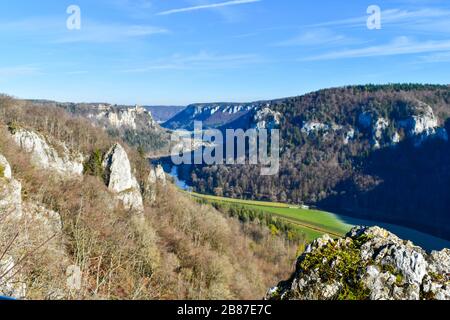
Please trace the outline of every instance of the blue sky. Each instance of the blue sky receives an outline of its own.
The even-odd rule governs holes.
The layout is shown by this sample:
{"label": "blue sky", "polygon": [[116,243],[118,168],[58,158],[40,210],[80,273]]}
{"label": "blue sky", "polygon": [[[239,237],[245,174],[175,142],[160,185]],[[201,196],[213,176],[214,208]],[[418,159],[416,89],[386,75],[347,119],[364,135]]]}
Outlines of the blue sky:
{"label": "blue sky", "polygon": [[[65,101],[107,102],[122,104],[168,104],[183,105],[196,102],[227,101],[248,101],[292,96],[323,88],[351,84],[405,82],[450,83],[450,4],[448,0],[351,0],[114,0],[75,0],[65,1],[43,0],[0,0],[0,92],[23,98],[43,98]],[[74,4],[81,8],[81,30],[67,30],[67,7]],[[367,9],[371,4],[381,7],[381,30],[368,30],[367,25]]]}

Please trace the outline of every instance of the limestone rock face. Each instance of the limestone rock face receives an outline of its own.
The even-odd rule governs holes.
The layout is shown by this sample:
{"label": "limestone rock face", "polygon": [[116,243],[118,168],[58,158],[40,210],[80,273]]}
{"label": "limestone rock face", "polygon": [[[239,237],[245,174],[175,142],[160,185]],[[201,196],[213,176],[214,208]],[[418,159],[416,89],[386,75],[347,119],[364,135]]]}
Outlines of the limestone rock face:
{"label": "limestone rock face", "polygon": [[160,128],[156,121],[152,118],[152,113],[141,107],[117,109],[110,106],[98,106],[98,113],[89,115],[88,118],[94,119],[101,124],[106,127],[113,127],[118,129],[123,128],[127,128],[131,129],[136,130],[143,128],[152,128],[158,131]]}
{"label": "limestone rock face", "polygon": [[157,188],[158,185],[163,186],[163,187],[167,185],[167,182],[166,175],[162,166],[160,165],[155,166],[157,167],[152,167],[149,174],[147,181],[145,193],[147,198],[149,199],[152,204],[156,201],[156,196],[157,196],[156,192]]}
{"label": "limestone rock face", "polygon": [[21,194],[22,190],[22,186],[20,182],[14,179],[13,179],[10,165],[4,156],[0,154],[0,217],[6,217],[11,218],[20,219],[22,212],[22,199]]}
{"label": "limestone rock face", "polygon": [[375,148],[379,148],[380,146],[380,142],[378,141],[382,138],[385,131],[388,128],[389,124],[389,120],[388,120],[384,118],[379,118],[375,123],[373,129],[373,144]]}
{"label": "limestone rock face", "polygon": [[331,127],[327,124],[316,121],[308,121],[303,124],[301,131],[304,133],[308,134],[308,135],[315,132],[326,131],[328,131],[330,128]]}
{"label": "limestone rock face", "polygon": [[10,180],[12,179],[12,173],[10,165],[4,156],[0,154],[0,178],[4,178]]}
{"label": "limestone rock face", "polygon": [[[382,140],[390,124],[390,120],[382,117],[377,117],[373,115],[369,112],[364,112],[359,115],[358,120],[358,124],[360,128],[370,133],[370,137],[372,146],[376,149],[381,148]],[[394,135],[391,139],[393,143],[398,137]]]}
{"label": "limestone rock face", "polygon": [[32,131],[21,129],[17,129],[13,134],[13,138],[17,145],[21,147],[26,153],[31,153],[34,164],[43,169],[47,169],[55,171],[62,175],[75,176],[81,176],[83,173],[83,156],[80,154],[71,155],[68,149],[63,143],[59,143],[58,149],[62,149],[62,154],[58,154],[55,148],[49,145],[44,137]]}
{"label": "limestone rock face", "polygon": [[47,209],[33,202],[23,202],[21,194],[21,183],[13,178],[10,165],[3,155],[0,155],[0,171],[4,173],[0,178],[0,234],[5,235],[19,233],[11,247],[4,257],[0,257],[0,295],[8,296],[16,298],[25,298],[27,293],[27,288],[18,264],[23,256],[24,252],[31,251],[39,245],[45,243],[46,245],[41,248],[40,254],[42,255],[44,251],[53,253],[49,255],[58,261],[52,261],[53,264],[63,264],[66,257],[62,240],[62,222],[58,213]]}
{"label": "limestone rock face", "polygon": [[418,115],[415,115],[401,121],[400,122],[400,126],[405,129],[407,136],[415,139],[415,143],[417,147],[429,137],[436,137],[448,141],[448,134],[445,128],[439,128],[438,118],[435,116],[431,107],[427,105],[422,103],[419,110]]}
{"label": "limestone rock face", "polygon": [[295,273],[290,280],[282,282],[276,287],[269,290],[266,299],[316,299],[320,300],[337,299],[407,300],[430,299],[450,299],[450,251],[446,249],[428,254],[421,248],[408,241],[404,241],[393,234],[378,227],[356,227],[349,232],[345,238],[334,240],[327,235],[314,241],[298,259]]}
{"label": "limestone rock face", "polygon": [[108,178],[107,185],[110,191],[116,193],[119,200],[123,203],[124,207],[130,210],[143,211],[143,201],[138,182],[132,172],[130,162],[127,154],[123,147],[119,144],[115,144],[105,156],[103,163],[103,168],[106,170]]}
{"label": "limestone rock face", "polygon": [[257,129],[266,129],[270,130],[275,128],[279,126],[281,122],[281,113],[277,112],[274,111],[270,109],[270,105],[267,105],[267,106],[257,111],[256,112],[253,118],[254,127]]}
{"label": "limestone rock face", "polygon": [[409,116],[403,118],[393,119],[387,119],[368,112],[361,113],[358,118],[358,124],[360,128],[370,133],[372,145],[375,149],[388,145],[394,146],[401,141],[400,130],[405,131],[405,138],[411,139],[417,148],[425,141],[430,138],[435,138],[448,141],[449,137],[445,128],[439,126],[439,120],[435,115],[432,108],[423,102],[417,101],[416,105]]}
{"label": "limestone rock face", "polygon": [[344,138],[344,140],[343,141],[345,145],[349,144],[350,141],[354,139],[356,133],[355,129],[351,128],[345,133]]}

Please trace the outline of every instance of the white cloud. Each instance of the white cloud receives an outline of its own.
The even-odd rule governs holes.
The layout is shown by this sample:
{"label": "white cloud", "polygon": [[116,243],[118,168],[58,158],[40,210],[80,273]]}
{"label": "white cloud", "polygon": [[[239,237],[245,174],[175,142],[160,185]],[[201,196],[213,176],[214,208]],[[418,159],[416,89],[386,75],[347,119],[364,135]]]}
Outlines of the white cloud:
{"label": "white cloud", "polygon": [[307,61],[329,60],[353,58],[370,57],[385,56],[406,55],[424,53],[441,52],[450,50],[450,40],[417,42],[406,37],[398,37],[388,44],[352,49],[331,52],[306,58],[300,60]]}
{"label": "white cloud", "polygon": [[217,8],[229,6],[233,6],[237,5],[248,4],[252,3],[261,2],[263,0],[231,0],[233,1],[228,1],[224,2],[209,4],[194,6],[182,8],[168,10],[166,11],[160,12],[156,15],[167,15],[186,12]]}

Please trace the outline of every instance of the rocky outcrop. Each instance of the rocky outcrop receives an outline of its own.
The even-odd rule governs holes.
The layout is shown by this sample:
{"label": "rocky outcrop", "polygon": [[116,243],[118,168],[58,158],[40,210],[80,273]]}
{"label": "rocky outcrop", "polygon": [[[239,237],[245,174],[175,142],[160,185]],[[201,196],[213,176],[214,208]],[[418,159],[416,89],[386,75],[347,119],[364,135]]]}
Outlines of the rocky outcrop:
{"label": "rocky outcrop", "polygon": [[167,183],[166,179],[166,175],[162,166],[161,165],[157,165],[157,166],[152,168],[150,171],[150,173],[148,179],[149,184],[154,184],[159,183],[163,185],[166,185]]}
{"label": "rocky outcrop", "polygon": [[96,114],[89,114],[87,118],[94,119],[98,122],[103,126],[108,128],[111,127],[118,129],[134,129],[132,130],[151,129],[160,130],[161,128],[153,118],[151,112],[150,112],[144,108],[137,106],[134,108],[115,108],[111,106],[102,106],[97,107],[98,113]]}
{"label": "rocky outcrop", "polygon": [[0,218],[4,219],[7,217],[9,218],[20,219],[22,215],[22,196],[21,198],[22,187],[21,183],[13,178],[11,169],[10,165],[4,156],[0,154]]}
{"label": "rocky outcrop", "polygon": [[381,148],[380,141],[385,133],[386,129],[388,129],[390,123],[388,119],[382,118],[378,118],[374,124],[373,128],[373,132],[372,141],[374,148]]}
{"label": "rocky outcrop", "polygon": [[[83,172],[83,163],[84,159],[82,155],[78,153],[72,155],[64,143],[54,142],[55,147],[51,146],[42,135],[35,132],[23,129],[15,129],[12,133],[13,139],[16,143],[19,146],[26,152],[31,154],[34,164],[43,169],[54,171],[62,175],[73,176],[81,176]],[[60,152],[58,154],[57,148]]]}
{"label": "rocky outcrop", "polygon": [[345,238],[334,240],[326,235],[314,241],[298,259],[295,273],[290,280],[281,283],[276,287],[269,290],[266,299],[299,299],[303,300],[360,299],[387,300],[450,299],[450,250],[446,249],[442,251],[428,254],[421,248],[408,241],[401,240],[393,234],[378,227],[356,227],[347,234]]}
{"label": "rocky outcrop", "polygon": [[438,119],[434,114],[433,109],[429,106],[425,104],[421,103],[416,115],[412,115],[412,116],[406,119],[400,120],[399,125],[405,130],[407,137],[414,138],[416,147],[420,145],[426,140],[430,137],[434,137],[442,139],[448,142],[448,134],[445,128],[440,128]]}
{"label": "rocky outcrop", "polygon": [[270,109],[270,105],[267,105],[267,106],[263,108],[256,111],[253,117],[253,127],[257,129],[266,129],[270,130],[279,127],[279,126],[281,122],[281,113],[274,111]]}
{"label": "rocky outcrop", "polygon": [[[373,115],[369,112],[364,112],[359,115],[358,120],[358,124],[361,129],[365,131],[370,133],[370,138],[372,146],[376,149],[380,148],[382,145],[386,135],[387,135],[387,130],[391,123],[388,119],[381,117],[377,117]],[[395,136],[396,137],[392,137],[392,140],[399,138]]]}
{"label": "rocky outcrop", "polygon": [[[439,126],[439,120],[434,114],[433,109],[428,105],[417,101],[417,105],[408,117],[400,119],[388,119],[374,115],[369,112],[364,112],[359,115],[358,120],[358,124],[360,128],[370,133],[373,148],[379,148],[385,145],[395,145],[401,142],[400,130],[404,130],[406,138],[411,139],[417,148],[425,141],[430,138],[437,138],[448,142],[448,134],[445,128]],[[395,133],[389,135],[389,129]]]}
{"label": "rocky outcrop", "polygon": [[20,272],[22,259],[25,254],[33,250],[40,245],[45,244],[41,249],[40,254],[44,254],[43,251],[51,253],[51,257],[56,258],[55,264],[64,264],[66,257],[62,240],[62,222],[58,213],[48,209],[31,201],[23,202],[21,194],[21,184],[16,180],[13,177],[10,165],[3,155],[0,156],[0,235],[7,237],[8,241],[14,236],[14,241],[4,256],[0,258],[0,295],[8,296],[16,298],[25,298],[27,293],[27,287],[22,273]]}
{"label": "rocky outcrop", "polygon": [[300,132],[310,135],[314,133],[321,133],[325,135],[330,131],[337,132],[343,129],[343,126],[339,125],[335,123],[324,123],[314,120],[310,120],[312,121],[304,121]]}
{"label": "rocky outcrop", "polygon": [[301,129],[302,132],[307,134],[308,135],[318,132],[322,132],[330,130],[330,125],[316,121],[308,121],[304,123]]}
{"label": "rocky outcrop", "polygon": [[127,154],[124,148],[119,144],[115,144],[104,157],[103,166],[107,176],[107,185],[110,191],[116,193],[118,198],[123,204],[126,209],[141,212],[143,211],[143,201],[139,185],[131,169],[131,165]]}
{"label": "rocky outcrop", "polygon": [[355,137],[356,133],[355,129],[351,128],[345,133],[344,138],[344,140],[343,141],[345,145],[349,144],[351,140],[353,140]]}
{"label": "rocky outcrop", "polygon": [[167,183],[166,175],[162,166],[160,165],[155,166],[157,167],[152,167],[149,174],[146,184],[145,193],[146,198],[151,202],[149,203],[153,203],[156,201],[157,197],[157,192],[158,186],[166,187]]}

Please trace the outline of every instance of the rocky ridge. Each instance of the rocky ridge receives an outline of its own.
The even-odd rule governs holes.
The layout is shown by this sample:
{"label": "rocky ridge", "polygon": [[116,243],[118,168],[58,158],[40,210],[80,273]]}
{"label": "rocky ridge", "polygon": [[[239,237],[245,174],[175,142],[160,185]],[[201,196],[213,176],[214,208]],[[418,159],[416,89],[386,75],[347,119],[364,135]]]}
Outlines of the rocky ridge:
{"label": "rocky ridge", "polygon": [[403,240],[391,233],[378,227],[355,227],[343,238],[335,240],[326,235],[316,240],[308,246],[305,252],[298,258],[295,272],[291,279],[283,282],[268,291],[266,298],[277,300],[333,300],[337,299],[406,300],[432,299],[445,300],[450,300],[450,250],[434,251],[429,254],[419,247],[408,241]]}

